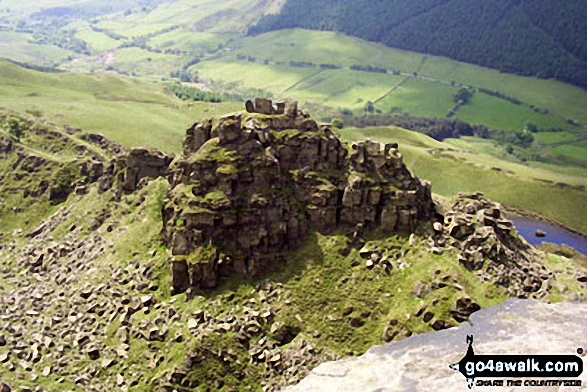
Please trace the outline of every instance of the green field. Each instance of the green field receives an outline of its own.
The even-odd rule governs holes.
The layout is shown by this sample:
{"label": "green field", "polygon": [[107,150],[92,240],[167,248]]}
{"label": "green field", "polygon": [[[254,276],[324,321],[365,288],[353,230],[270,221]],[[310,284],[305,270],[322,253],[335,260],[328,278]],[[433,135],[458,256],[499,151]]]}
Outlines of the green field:
{"label": "green field", "polygon": [[320,32],[297,29],[272,32],[253,37],[249,37],[236,41],[231,44],[236,54],[251,56],[263,60],[288,62],[292,60],[310,62],[318,64],[335,64],[347,67],[357,64],[374,66],[400,70],[406,72],[413,72],[417,70],[423,61],[424,55],[417,53],[404,51],[386,47],[382,45],[365,41],[333,32]]}
{"label": "green field", "polygon": [[308,77],[316,74],[319,70],[308,68],[298,68],[283,66],[269,66],[243,61],[233,61],[220,59],[219,60],[204,61],[191,68],[197,70],[202,78],[212,82],[221,82],[227,85],[227,90],[243,92],[252,89],[259,89],[268,91],[276,97],[285,97],[284,91]]}
{"label": "green field", "polygon": [[82,21],[70,23],[69,28],[76,30],[75,36],[80,39],[88,43],[92,51],[96,53],[99,53],[115,49],[122,43],[110,37],[104,33],[95,31],[90,27],[88,22]]}
{"label": "green field", "polygon": [[[493,70],[462,63],[444,58],[403,51],[364,41],[337,33],[294,29],[267,33],[259,36],[243,38],[230,43],[230,52],[222,52],[222,58],[217,57],[203,61],[194,67],[202,70],[202,76],[213,78],[216,82],[221,77],[231,83],[237,77],[244,87],[263,78],[266,72],[266,62],[288,65],[291,61],[312,63],[316,65],[331,64],[347,68],[353,65],[370,66],[402,71],[407,77],[417,73],[419,79],[409,78],[405,83],[394,90],[376,97],[378,108],[385,112],[406,112],[417,115],[443,118],[454,104],[452,97],[461,84],[488,89],[521,100],[524,105],[519,105],[479,92],[474,97],[471,103],[460,110],[458,117],[468,122],[485,124],[491,127],[513,130],[522,129],[529,121],[541,128],[561,127],[574,128],[565,122],[568,117],[581,121],[587,118],[587,92],[563,83],[500,73]],[[310,102],[317,100],[334,109],[342,107],[358,107],[358,103],[373,100],[372,92],[388,85],[388,79],[367,76],[368,72],[361,72],[355,76],[347,73],[346,69],[330,70],[328,75],[320,74],[320,83],[336,85],[341,82],[333,77],[338,73],[344,73],[337,78],[346,80],[344,84],[357,84],[358,88],[348,88],[352,92],[341,97],[338,89],[333,89],[332,95],[339,95],[336,99],[330,100],[321,93],[316,94],[313,89],[321,89],[310,83],[302,83],[286,91],[288,96]],[[255,60],[248,65],[246,75],[234,70],[224,68],[227,62],[234,63],[237,56],[248,56]],[[532,111],[530,104],[550,111],[547,115]],[[208,70],[219,66],[225,70],[223,77],[219,72],[211,75]],[[291,73],[300,73],[299,69],[283,70],[289,81]],[[278,89],[268,90],[274,94],[281,94],[283,90],[280,85]],[[255,64],[259,67],[256,73],[250,64]],[[300,79],[307,76],[307,72],[301,72]],[[306,95],[299,93],[304,89],[309,91]],[[324,77],[333,78],[325,83]]]}
{"label": "green field", "polygon": [[440,79],[493,90],[518,99],[525,103],[550,110],[554,114],[564,119],[571,118],[583,122],[587,122],[587,91],[558,81],[518,76],[512,74],[502,73],[498,71],[440,57],[429,56],[420,74]]}
{"label": "green field", "polygon": [[0,31],[0,58],[7,58],[16,61],[34,64],[38,65],[51,66],[74,54],[73,52],[50,45],[42,45],[29,43],[31,36],[27,34],[16,33],[12,32]]}
{"label": "green field", "polygon": [[204,53],[215,49],[227,41],[232,35],[225,35],[206,32],[194,32],[187,28],[180,28],[169,32],[157,35],[148,41],[149,45],[161,49],[176,49],[190,53]]}
{"label": "green field", "polygon": [[22,113],[29,111],[41,115],[43,120],[62,125],[68,125],[81,128],[88,132],[98,132],[126,146],[149,146],[171,152],[179,152],[186,128],[199,118],[217,115],[240,109],[241,103],[187,103],[178,99],[166,90],[163,84],[112,75],[86,75],[62,73],[58,74],[51,74],[22,69],[15,65],[0,61],[0,107]]}
{"label": "green field", "polygon": [[433,83],[419,79],[407,78],[403,84],[396,89],[381,97],[376,103],[378,107],[382,108],[384,112],[395,113],[404,113],[418,116],[435,117],[444,118],[448,110],[454,106],[453,95],[457,92],[458,88],[438,83]]}
{"label": "green field", "polygon": [[550,129],[554,127],[561,128],[570,127],[565,121],[560,118],[556,118],[538,113],[527,107],[516,105],[499,98],[480,93],[476,93],[470,103],[460,108],[458,115],[459,119],[467,122],[485,124],[493,128],[508,130],[521,130],[529,123],[535,124],[541,129]]}

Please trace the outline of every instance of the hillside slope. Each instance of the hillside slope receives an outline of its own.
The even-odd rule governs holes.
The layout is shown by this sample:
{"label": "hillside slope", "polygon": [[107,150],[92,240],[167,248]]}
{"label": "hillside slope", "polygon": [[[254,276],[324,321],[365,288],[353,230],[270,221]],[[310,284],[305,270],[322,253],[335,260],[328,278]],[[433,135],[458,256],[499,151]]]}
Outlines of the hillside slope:
{"label": "hillside slope", "polygon": [[546,78],[554,78],[587,88],[587,49],[586,22],[580,17],[587,14],[587,3],[579,0],[568,0],[563,8],[554,0],[531,1],[527,0],[430,0],[415,2],[405,0],[383,1],[345,0],[326,1],[288,0],[280,14],[266,16],[249,31],[253,34],[279,29],[299,27],[313,29],[338,31],[364,39],[403,49],[445,56],[458,60],[495,68],[503,71]]}
{"label": "hillside slope", "polygon": [[[391,187],[409,180],[406,170],[389,170],[389,164],[402,162],[395,146],[362,141],[349,146],[324,129],[312,129],[317,123],[305,116],[290,117],[247,112],[239,125],[235,115],[212,121],[211,139],[198,147],[207,132],[201,121],[187,132],[185,158],[171,162],[171,156],[147,149],[125,150],[104,138],[76,130],[35,123],[11,114],[2,123],[20,122],[26,130],[18,139],[10,132],[0,132],[0,194],[12,209],[0,236],[0,389],[7,390],[106,390],[167,391],[224,390],[274,391],[300,381],[318,363],[360,353],[376,344],[398,340],[414,334],[448,328],[464,321],[474,311],[494,305],[510,297],[532,297],[552,301],[585,299],[585,261],[542,253],[523,243],[498,205],[477,194],[462,195],[451,207],[438,208],[445,218],[440,221],[422,220],[412,234],[379,228],[366,214],[375,202],[383,200],[384,189],[357,186],[389,181]],[[341,219],[363,220],[366,224],[322,234],[311,225],[297,244],[272,257],[273,271],[259,270],[256,276],[232,274],[215,288],[193,286],[177,296],[170,290],[178,275],[175,268],[183,232],[191,244],[208,233],[193,228],[240,224],[259,229],[254,234],[275,239],[255,211],[270,216],[275,209],[262,207],[270,195],[293,204],[303,220],[328,208],[321,195],[334,191],[316,171],[294,170],[296,182],[284,189],[264,182],[275,167],[287,171],[287,157],[316,162],[317,170],[335,158],[330,148],[304,148],[317,144],[321,146],[341,145],[341,158],[348,150],[350,165],[362,170],[377,164],[380,177],[370,179],[363,170],[353,175],[354,188],[344,187],[342,203],[353,207],[341,209]],[[192,283],[209,280],[210,246],[204,245],[186,255]],[[250,198],[251,205],[236,204],[232,212],[221,207],[229,201],[222,197],[222,183],[199,199],[197,192],[210,190],[208,182],[220,177]],[[218,255],[215,272],[227,272],[230,240],[237,237],[240,247],[264,245],[255,236],[238,234],[217,240],[224,251]],[[186,220],[168,224],[170,201],[182,191],[190,204],[179,211]],[[198,167],[202,184],[173,187],[173,181],[191,181],[174,171],[182,165]],[[412,194],[397,189],[397,199],[387,199],[386,206],[405,210]],[[246,163],[232,161],[249,146],[255,158]],[[317,206],[294,203],[295,189]],[[223,215],[211,215],[202,207],[207,204]],[[262,149],[261,142],[274,141],[274,148]],[[292,154],[291,148],[300,145],[304,153]],[[318,182],[309,191],[305,185],[313,178]],[[426,141],[422,135],[413,135],[413,142]],[[247,273],[255,266],[247,259]],[[289,129],[292,120],[301,130]],[[68,175],[50,176],[49,171]]]}

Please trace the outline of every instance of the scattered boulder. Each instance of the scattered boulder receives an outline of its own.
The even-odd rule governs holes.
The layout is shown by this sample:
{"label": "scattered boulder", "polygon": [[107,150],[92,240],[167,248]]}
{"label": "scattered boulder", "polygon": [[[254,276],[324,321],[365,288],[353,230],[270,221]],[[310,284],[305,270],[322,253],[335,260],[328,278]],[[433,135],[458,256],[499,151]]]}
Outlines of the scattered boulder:
{"label": "scattered boulder", "polygon": [[462,297],[457,300],[450,310],[450,314],[456,321],[461,322],[468,320],[469,316],[473,313],[480,310],[481,308],[475,301],[468,297]]}
{"label": "scattered boulder", "polygon": [[497,284],[504,287],[510,296],[525,298],[529,296],[544,296],[549,287],[541,285],[548,276],[548,270],[542,265],[533,249],[516,231],[512,222],[504,217],[503,209],[499,204],[489,201],[480,193],[460,193],[458,199],[446,213],[444,217],[445,235],[443,239],[444,246],[454,248],[460,251],[458,258],[460,263],[469,270],[476,271],[484,281],[492,281]]}

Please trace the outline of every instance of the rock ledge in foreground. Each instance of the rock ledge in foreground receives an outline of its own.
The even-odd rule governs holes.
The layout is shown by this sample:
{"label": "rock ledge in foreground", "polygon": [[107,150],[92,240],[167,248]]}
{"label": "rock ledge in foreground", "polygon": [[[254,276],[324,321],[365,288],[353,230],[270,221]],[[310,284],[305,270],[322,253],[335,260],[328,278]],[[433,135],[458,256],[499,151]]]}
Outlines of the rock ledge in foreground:
{"label": "rock ledge in foreground", "polygon": [[[532,300],[510,299],[499,305],[473,313],[469,323],[463,323],[458,327],[411,337],[399,342],[373,347],[364,356],[324,363],[313,370],[310,375],[295,386],[286,388],[285,392],[318,391],[374,391],[383,392],[390,391],[467,390],[465,378],[459,373],[448,368],[450,364],[458,362],[467,351],[466,336],[473,335],[475,354],[560,354],[575,355],[578,347],[587,350],[587,303],[565,303],[547,304]],[[583,385],[587,384],[587,371],[580,376]],[[496,390],[495,388],[474,386],[474,390]],[[541,390],[559,390],[555,386]],[[523,386],[514,390],[524,390]],[[527,386],[528,390],[537,390]]]}

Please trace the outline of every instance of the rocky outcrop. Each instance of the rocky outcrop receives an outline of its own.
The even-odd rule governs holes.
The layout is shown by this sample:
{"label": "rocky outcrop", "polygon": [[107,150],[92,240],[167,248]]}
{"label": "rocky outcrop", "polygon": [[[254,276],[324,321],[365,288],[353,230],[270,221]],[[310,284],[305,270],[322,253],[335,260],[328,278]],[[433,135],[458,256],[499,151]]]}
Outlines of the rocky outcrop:
{"label": "rocky outcrop", "polygon": [[[532,300],[509,299],[501,305],[478,311],[471,316],[471,322],[462,324],[458,327],[426,334],[412,336],[402,341],[371,348],[367,353],[359,357],[324,363],[313,370],[310,375],[297,385],[284,390],[288,392],[368,391],[439,390],[467,390],[467,382],[461,374],[450,369],[449,365],[459,362],[467,350],[466,336],[471,335],[475,338],[473,346],[476,354],[562,354],[575,355],[580,347],[582,353],[587,352],[587,324],[583,323],[587,315],[587,303],[567,303],[547,304]],[[587,372],[578,378],[584,385],[587,381]],[[541,389],[527,387],[528,391]]]}
{"label": "rocky outcrop", "polygon": [[297,109],[296,104],[284,105],[284,112],[273,110],[271,101],[259,100],[246,106],[256,113],[231,115],[215,120],[207,120],[194,124],[187,132],[182,154],[171,167],[172,179],[167,203],[164,207],[164,240],[173,253],[172,267],[175,292],[181,292],[189,288],[210,289],[235,272],[243,276],[258,276],[279,265],[283,252],[297,248],[308,231],[313,228],[325,234],[339,228],[353,228],[358,225],[390,232],[398,230],[413,231],[420,221],[430,218],[434,211],[429,183],[422,183],[407,170],[395,145],[366,141],[348,146],[340,141],[328,126],[320,126],[310,117]]}
{"label": "rocky outcrop", "polygon": [[268,115],[276,115],[287,114],[294,117],[297,115],[297,102],[287,102],[273,103],[271,100],[263,98],[256,98],[254,103],[251,101],[247,101],[245,104],[245,108],[248,113],[256,113]]}
{"label": "rocky outcrop", "polygon": [[169,167],[173,157],[157,150],[140,148],[136,148],[120,154],[110,162],[108,166],[98,169],[101,173],[100,184],[100,190],[105,191],[114,188],[127,192],[132,192],[142,187],[145,183],[140,180],[155,179],[159,177],[168,178],[170,174]]}
{"label": "rocky outcrop", "polygon": [[491,202],[480,193],[467,194],[462,192],[449,210],[444,213],[444,225],[439,222],[433,224],[438,235],[435,239],[435,246],[440,247],[456,248],[461,252],[458,256],[459,262],[469,270],[477,271],[483,281],[490,281],[505,288],[510,296],[525,298],[531,296],[536,298],[545,295],[549,289],[554,278],[553,272],[549,271],[540,263],[534,250],[517,232],[512,222],[505,218],[503,207],[497,203]]}

